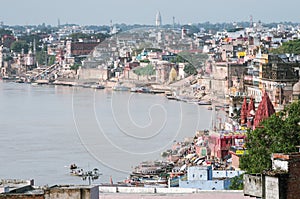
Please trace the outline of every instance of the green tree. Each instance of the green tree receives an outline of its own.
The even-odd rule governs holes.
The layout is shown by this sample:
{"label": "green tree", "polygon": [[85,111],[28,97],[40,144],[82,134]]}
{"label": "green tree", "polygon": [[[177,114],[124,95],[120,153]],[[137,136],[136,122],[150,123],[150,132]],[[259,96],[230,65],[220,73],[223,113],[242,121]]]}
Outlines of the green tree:
{"label": "green tree", "polygon": [[77,71],[81,65],[82,64],[76,63],[74,64],[69,68],[72,70],[73,70]]}
{"label": "green tree", "polygon": [[56,57],[54,55],[50,55],[52,56],[49,56],[48,65],[50,66],[54,64],[56,60]]}
{"label": "green tree", "polygon": [[12,35],[12,31],[10,30],[4,29],[0,29],[0,38],[5,35]]}
{"label": "green tree", "polygon": [[186,66],[185,64],[184,71],[187,75],[196,75],[197,73],[197,71],[195,67],[191,64],[187,64]]}
{"label": "green tree", "polygon": [[271,160],[270,158],[272,153],[286,153],[298,151],[297,150],[296,146],[300,144],[300,101],[298,101],[293,103],[277,114],[274,114],[269,118],[261,122],[262,127],[249,132],[247,138],[246,147],[248,150],[248,154],[241,157],[240,164],[240,168],[250,173],[262,173],[263,171],[271,169]]}
{"label": "green tree", "polygon": [[138,75],[144,76],[153,75],[155,74],[155,70],[153,66],[154,65],[148,64],[147,66],[135,69],[133,72]]}
{"label": "green tree", "polygon": [[286,42],[283,43],[279,48],[271,50],[272,53],[279,54],[284,54],[286,53],[293,54],[291,53],[296,54],[300,54],[300,39],[296,39],[298,40],[293,40]]}
{"label": "green tree", "polygon": [[13,42],[11,46],[11,50],[15,52],[20,53],[22,52],[22,49],[24,49],[24,53],[28,53],[29,45],[25,42],[27,41],[20,40],[18,41]]}
{"label": "green tree", "polygon": [[46,51],[37,51],[36,54],[36,59],[39,64],[45,64],[46,63],[47,53]]}
{"label": "green tree", "polygon": [[230,190],[243,190],[243,176],[245,175],[241,175],[233,177],[230,181],[231,181],[231,183],[229,187]]}

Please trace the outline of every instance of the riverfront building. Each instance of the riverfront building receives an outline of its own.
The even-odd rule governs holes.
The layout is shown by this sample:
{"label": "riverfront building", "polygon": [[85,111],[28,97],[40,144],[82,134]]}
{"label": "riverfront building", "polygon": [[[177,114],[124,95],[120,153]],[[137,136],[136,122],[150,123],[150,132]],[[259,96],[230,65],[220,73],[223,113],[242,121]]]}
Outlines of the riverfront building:
{"label": "riverfront building", "polygon": [[231,183],[231,178],[238,176],[244,173],[243,171],[223,170],[214,170],[213,171],[212,166],[192,166],[194,167],[189,167],[187,170],[187,180],[179,180],[179,187],[184,188],[196,188],[202,190],[228,190]]}

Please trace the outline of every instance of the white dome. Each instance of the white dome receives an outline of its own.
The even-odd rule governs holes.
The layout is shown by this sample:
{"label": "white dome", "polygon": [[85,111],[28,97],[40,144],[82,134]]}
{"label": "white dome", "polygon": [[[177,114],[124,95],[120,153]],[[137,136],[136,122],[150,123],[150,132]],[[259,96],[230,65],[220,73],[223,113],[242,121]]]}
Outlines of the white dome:
{"label": "white dome", "polygon": [[293,87],[293,95],[300,95],[300,79]]}

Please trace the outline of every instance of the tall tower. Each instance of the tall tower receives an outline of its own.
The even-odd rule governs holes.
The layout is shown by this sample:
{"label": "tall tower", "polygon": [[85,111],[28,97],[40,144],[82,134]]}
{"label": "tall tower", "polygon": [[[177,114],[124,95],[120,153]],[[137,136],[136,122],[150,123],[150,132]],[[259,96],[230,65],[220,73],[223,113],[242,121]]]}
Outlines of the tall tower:
{"label": "tall tower", "polygon": [[158,11],[156,15],[156,22],[155,20],[156,24],[156,27],[160,27],[162,24],[162,20],[160,12]]}

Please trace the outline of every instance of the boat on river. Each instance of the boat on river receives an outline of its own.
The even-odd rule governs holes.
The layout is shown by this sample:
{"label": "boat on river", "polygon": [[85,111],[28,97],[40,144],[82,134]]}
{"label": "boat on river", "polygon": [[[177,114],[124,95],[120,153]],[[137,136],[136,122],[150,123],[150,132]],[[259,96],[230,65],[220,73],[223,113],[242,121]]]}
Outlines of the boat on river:
{"label": "boat on river", "polygon": [[212,105],[212,102],[210,101],[200,101],[199,100],[198,105]]}
{"label": "boat on river", "polygon": [[89,87],[96,89],[102,89],[106,88],[102,85],[94,84],[96,85],[92,85]]}
{"label": "boat on river", "polygon": [[113,90],[116,91],[130,91],[130,88],[126,86],[121,85],[117,85],[113,87]]}

